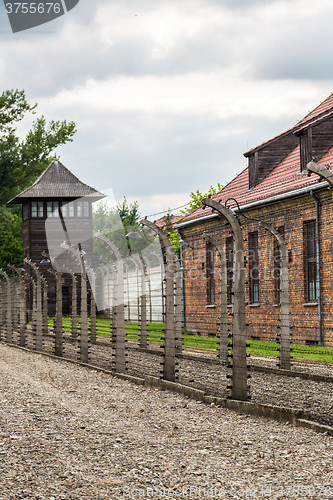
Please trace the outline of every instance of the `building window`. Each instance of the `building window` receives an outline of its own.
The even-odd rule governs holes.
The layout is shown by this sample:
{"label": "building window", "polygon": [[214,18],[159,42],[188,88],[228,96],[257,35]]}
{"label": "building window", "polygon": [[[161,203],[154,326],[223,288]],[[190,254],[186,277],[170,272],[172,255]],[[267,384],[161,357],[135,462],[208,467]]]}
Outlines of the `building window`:
{"label": "building window", "polygon": [[73,201],[68,203],[63,203],[62,208],[63,213],[62,211],[64,217],[74,217],[75,215],[75,206]]}
{"label": "building window", "polygon": [[207,290],[207,304],[215,304],[215,277],[214,254],[214,248],[213,243],[207,242],[206,247],[206,268]]}
{"label": "building window", "polygon": [[24,204],[23,207],[22,213],[22,217],[23,221],[27,220],[29,216],[29,206],[28,204]]}
{"label": "building window", "polygon": [[62,202],[61,205],[60,210],[60,214],[61,212],[62,217],[68,217],[68,204],[66,202]]}
{"label": "building window", "polygon": [[[281,279],[280,280],[281,273],[281,255],[278,242],[277,241],[275,237],[274,242],[274,268],[273,272],[274,284],[274,293],[275,303],[278,304],[280,303],[280,293]],[[285,230],[284,226],[281,226],[276,229],[283,238],[285,237]]]}
{"label": "building window", "polygon": [[90,213],[89,206],[89,202],[87,201],[77,201],[77,217],[85,217],[85,218],[89,217]]}
{"label": "building window", "polygon": [[301,135],[300,136],[300,159],[301,171],[306,171],[307,169],[307,164],[311,161],[312,157],[312,131],[311,126],[309,129],[305,131],[306,132]]}
{"label": "building window", "polygon": [[74,217],[75,215],[75,207],[74,202],[64,202],[64,200],[61,204],[61,213],[63,217]]}
{"label": "building window", "polygon": [[42,201],[35,201],[31,202],[31,217],[35,218],[36,217],[44,217],[44,202]]}
{"label": "building window", "polygon": [[249,233],[249,239],[248,237],[249,245],[248,257],[249,267],[249,287],[250,303],[259,303],[259,262],[258,239],[258,232]]}
{"label": "building window", "polygon": [[57,201],[47,201],[47,217],[58,217],[59,215],[59,202]]}
{"label": "building window", "polygon": [[304,223],[305,263],[304,261],[305,273],[305,288],[306,296],[305,298],[307,302],[315,302],[317,299],[317,289],[316,285],[317,271],[317,259],[316,236],[316,230],[315,221],[308,221]]}
{"label": "building window", "polygon": [[228,304],[232,304],[233,302],[233,270],[234,248],[234,240],[233,236],[231,236],[226,238],[226,249],[227,281],[227,300]]}

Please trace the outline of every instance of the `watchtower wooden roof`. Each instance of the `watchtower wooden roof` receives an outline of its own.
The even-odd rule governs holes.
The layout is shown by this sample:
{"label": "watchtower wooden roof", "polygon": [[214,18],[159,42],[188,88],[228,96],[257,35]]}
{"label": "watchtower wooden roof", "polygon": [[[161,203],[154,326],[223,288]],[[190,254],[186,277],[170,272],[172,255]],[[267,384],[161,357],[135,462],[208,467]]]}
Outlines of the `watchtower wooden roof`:
{"label": "watchtower wooden roof", "polygon": [[105,197],[105,195],[81,181],[61,163],[58,159],[54,159],[46,169],[32,185],[7,203],[12,204],[22,204],[32,199],[45,199],[49,198],[58,199],[75,199],[83,197],[87,197],[92,201],[96,201]]}

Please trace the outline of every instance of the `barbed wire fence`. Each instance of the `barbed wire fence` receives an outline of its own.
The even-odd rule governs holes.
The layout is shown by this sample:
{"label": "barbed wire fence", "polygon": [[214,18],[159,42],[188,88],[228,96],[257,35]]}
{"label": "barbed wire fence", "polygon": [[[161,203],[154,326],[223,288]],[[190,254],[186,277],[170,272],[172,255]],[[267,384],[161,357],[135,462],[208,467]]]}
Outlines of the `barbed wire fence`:
{"label": "barbed wire fence", "polygon": [[[215,254],[217,259],[215,277],[217,285],[216,302],[218,313],[205,320],[204,335],[200,335],[200,309],[186,314],[186,327],[182,331],[181,304],[181,288],[193,285],[193,279],[186,273],[182,276],[180,264],[165,234],[145,219],[142,223],[156,231],[162,241],[163,260],[154,266],[145,265],[139,256],[126,261],[119,255],[114,262],[103,264],[93,269],[85,265],[84,256],[77,250],[67,245],[66,251],[72,253],[81,269],[81,273],[69,273],[72,281],[71,314],[65,319],[62,313],[62,293],[64,269],[58,268],[51,270],[55,281],[56,308],[53,320],[47,317],[49,294],[48,282],[43,269],[25,258],[25,271],[9,266],[10,271],[0,271],[0,339],[8,343],[61,357],[76,359],[120,373],[127,373],[137,376],[152,376],[212,391],[216,395],[245,400],[250,396],[248,381],[249,371],[247,361],[249,349],[253,352],[258,348],[258,356],[265,349],[271,353],[275,351],[281,363],[281,350],[278,343],[268,346],[268,341],[278,337],[287,314],[293,334],[293,344],[283,354],[300,351],[304,330],[313,328],[304,319],[302,324],[292,313],[278,314],[265,325],[266,331],[263,336],[263,322],[251,320],[251,325],[245,323],[246,309],[240,313],[244,322],[241,333],[235,336],[235,293],[243,296],[245,306],[245,283],[238,290],[234,281],[232,305],[226,302],[226,267],[225,256],[221,250]],[[197,349],[201,344],[217,355],[215,363],[211,357],[204,371],[196,362],[200,362]],[[96,303],[102,301],[105,314],[101,321],[96,319]],[[183,343],[192,348],[193,360],[184,357]],[[190,243],[195,246],[203,245],[204,239],[201,232]],[[196,279],[195,286],[206,287],[206,275]],[[241,393],[236,391],[234,382],[237,377],[241,378]],[[27,297],[31,297],[32,311],[27,308]],[[257,344],[257,340],[267,341],[267,345]],[[246,333],[250,325],[252,340]],[[323,356],[328,352],[322,347]],[[160,326],[154,329],[154,323]]]}

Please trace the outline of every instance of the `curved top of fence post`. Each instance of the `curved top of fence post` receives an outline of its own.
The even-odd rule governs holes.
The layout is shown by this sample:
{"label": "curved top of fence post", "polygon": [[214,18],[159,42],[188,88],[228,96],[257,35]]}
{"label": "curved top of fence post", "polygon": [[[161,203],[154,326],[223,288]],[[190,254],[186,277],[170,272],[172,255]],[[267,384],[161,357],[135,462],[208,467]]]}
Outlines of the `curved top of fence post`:
{"label": "curved top of fence post", "polygon": [[228,208],[224,206],[220,203],[210,198],[204,198],[201,203],[205,206],[209,206],[217,211],[221,214],[227,219],[231,226],[235,237],[235,242],[237,245],[238,249],[243,249],[244,245],[243,244],[243,238],[241,228],[233,212]]}
{"label": "curved top of fence post", "polygon": [[216,249],[222,261],[226,260],[225,259],[225,253],[223,249],[222,244],[218,242],[215,238],[210,235],[208,235],[204,232],[203,231],[202,237],[204,240],[212,244]]}
{"label": "curved top of fence post", "polygon": [[6,280],[6,282],[10,281],[10,279],[7,273],[1,269],[0,270],[0,275],[4,276]]}
{"label": "curved top of fence post", "polygon": [[[86,273],[85,261],[84,260],[83,255],[80,254],[79,250],[77,250],[72,246],[69,245],[65,242],[60,245],[60,246],[73,254],[79,261],[81,269],[82,274],[85,275]],[[56,271],[61,273],[62,271],[56,267]]]}
{"label": "curved top of fence post", "polygon": [[332,172],[327,168],[323,166],[319,165],[313,161],[312,161],[307,164],[307,167],[306,167],[309,172],[311,172],[315,173],[327,181],[330,185],[331,186],[333,186],[333,172]]}
{"label": "curved top of fence post", "polygon": [[18,269],[18,268],[11,264],[8,264],[8,267],[16,272],[17,276],[21,279],[23,279],[24,273],[24,271]]}
{"label": "curved top of fence post", "polygon": [[41,280],[42,276],[40,271],[37,265],[31,261],[31,260],[26,257],[25,259],[24,257],[24,262],[32,267],[36,274],[37,278],[37,284],[40,280],[41,283]]}
{"label": "curved top of fence post", "polygon": [[287,254],[287,247],[284,239],[280,233],[270,224],[266,222],[262,221],[259,221],[259,226],[260,226],[272,233],[278,242],[280,248],[283,254]]}
{"label": "curved top of fence post", "polygon": [[158,234],[159,238],[160,238],[161,242],[165,249],[172,247],[171,243],[165,232],[154,223],[150,221],[147,219],[142,219],[140,222],[141,225],[144,225],[148,227]]}
{"label": "curved top of fence post", "polygon": [[123,258],[118,248],[115,244],[115,243],[111,241],[108,237],[104,235],[99,232],[95,232],[94,235],[95,238],[99,239],[105,243],[110,247],[113,252],[115,256],[118,261],[122,260]]}

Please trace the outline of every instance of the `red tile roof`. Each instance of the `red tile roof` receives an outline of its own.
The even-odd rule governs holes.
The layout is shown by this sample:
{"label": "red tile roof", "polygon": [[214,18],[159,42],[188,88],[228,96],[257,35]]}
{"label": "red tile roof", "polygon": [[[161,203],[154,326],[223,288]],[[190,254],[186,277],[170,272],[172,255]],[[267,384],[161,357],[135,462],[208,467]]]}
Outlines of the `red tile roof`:
{"label": "red tile roof", "polygon": [[[164,216],[154,222],[158,227],[164,230],[165,229],[167,216]],[[181,217],[181,215],[171,215],[171,223],[173,227],[178,221]]]}
{"label": "red tile roof", "polygon": [[[228,198],[235,198],[241,206],[267,199],[279,195],[305,187],[318,184],[319,177],[315,174],[308,176],[308,172],[300,172],[299,145],[261,182],[254,188],[249,191],[248,170],[248,166],[230,182],[218,193],[211,198],[220,201],[224,204]],[[177,225],[207,216],[211,212],[201,207],[195,210],[178,221]],[[317,163],[324,166],[328,166],[333,172],[333,146]],[[231,200],[228,204],[229,207],[236,207],[236,203]]]}
{"label": "red tile roof", "polygon": [[292,127],[286,131],[266,141],[244,153],[244,156],[248,157],[251,153],[259,149],[261,149],[267,145],[287,135],[298,131],[303,129],[310,125],[313,125],[318,122],[322,119],[327,117],[333,114],[333,92],[331,95],[310,112],[304,118],[299,121]]}
{"label": "red tile roof", "polygon": [[325,114],[328,112],[332,112],[333,104],[333,93],[329,96],[313,110],[307,114],[304,118],[299,121],[296,126],[297,127],[306,123],[313,119]]}
{"label": "red tile roof", "polygon": [[[289,153],[268,175],[251,190],[249,188],[249,173],[247,167],[230,182],[218,193],[211,198],[225,203],[228,198],[236,198],[240,206],[242,206],[262,201],[278,195],[282,195],[309,186],[316,185],[320,182],[320,178],[315,174],[308,175],[308,172],[301,172],[300,165],[300,151],[298,145],[294,150]],[[299,122],[293,129],[306,124],[319,121],[319,119],[324,119],[333,112],[333,93],[326,100]],[[209,215],[211,211],[201,206],[189,214],[180,219],[177,224],[193,221]],[[327,167],[333,171],[333,146],[321,159],[316,161],[319,164]],[[231,199],[227,206],[236,207],[236,203]]]}

